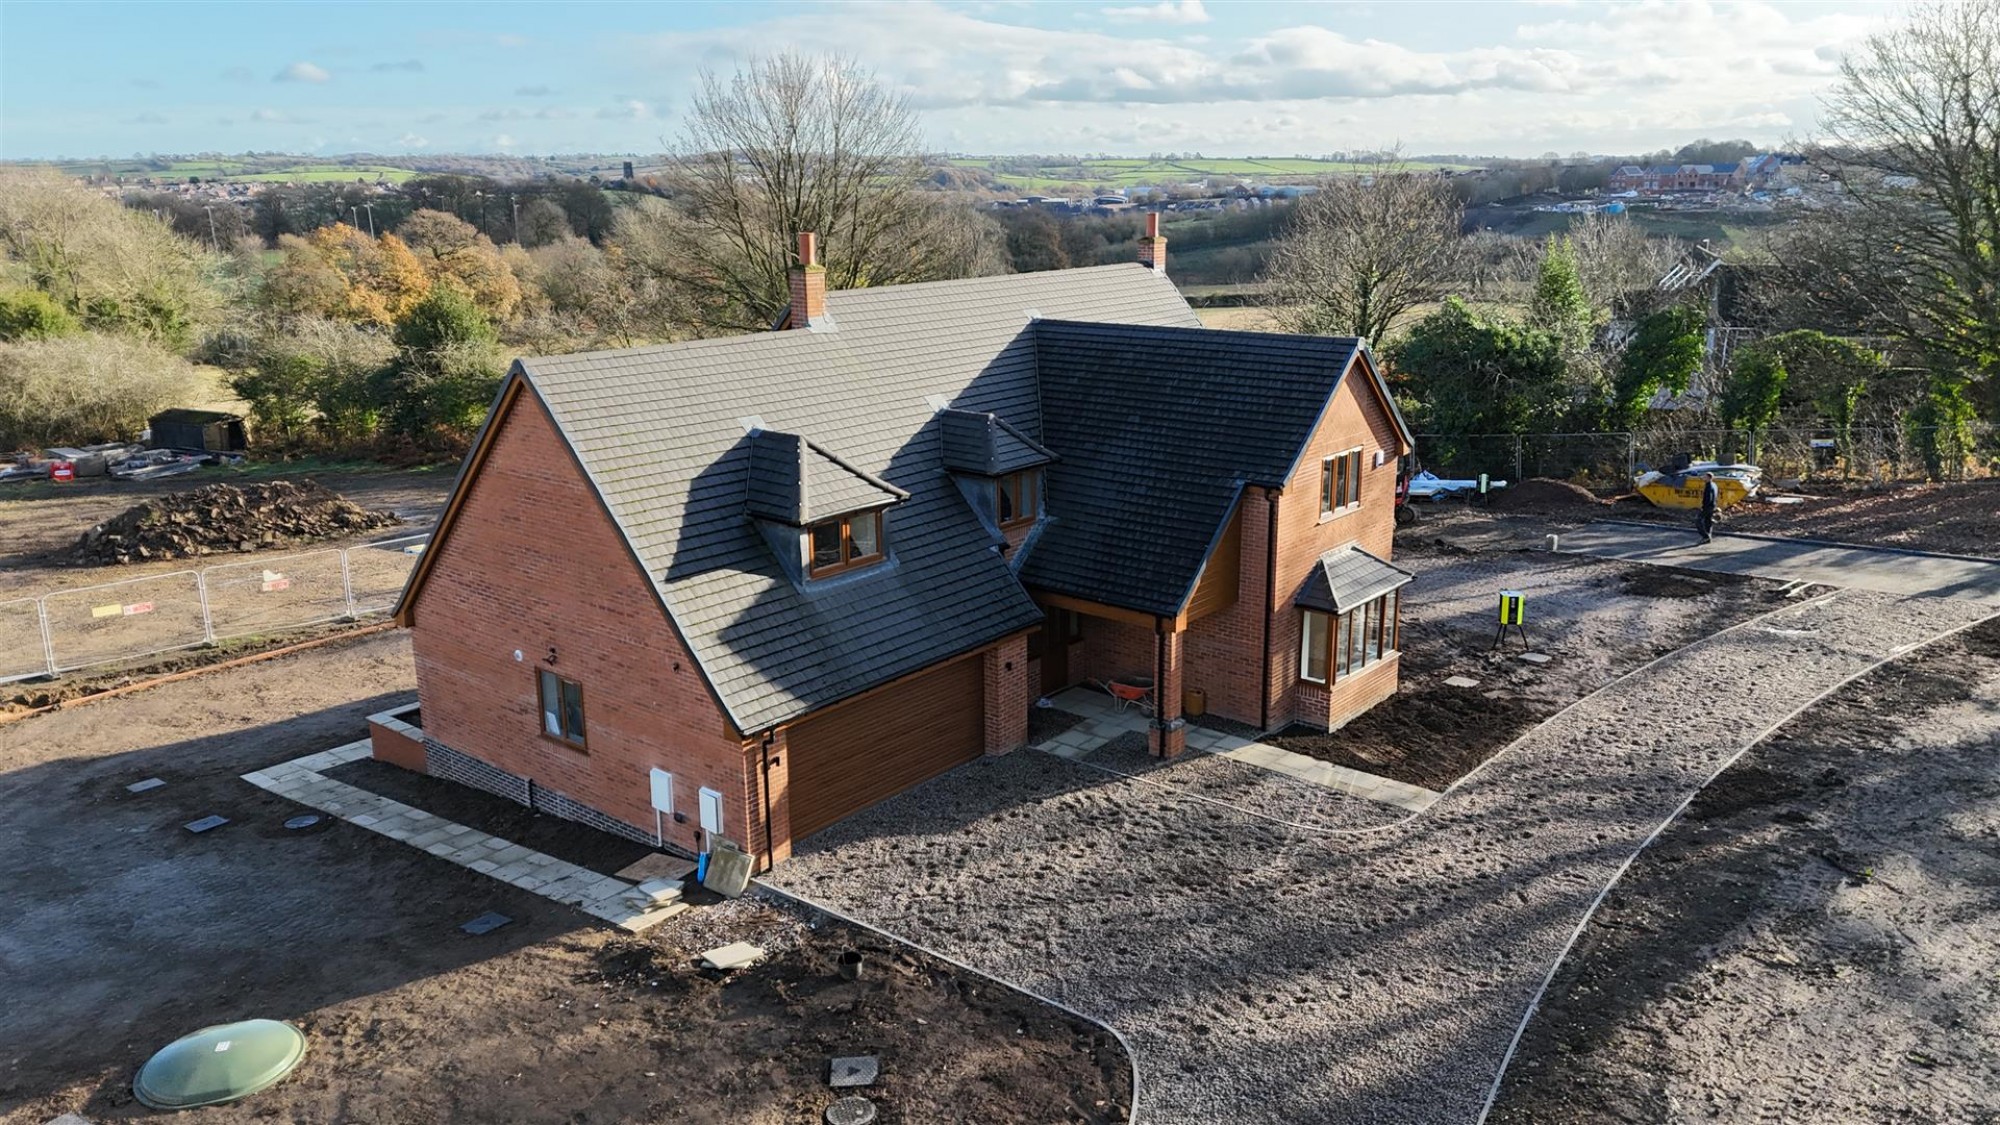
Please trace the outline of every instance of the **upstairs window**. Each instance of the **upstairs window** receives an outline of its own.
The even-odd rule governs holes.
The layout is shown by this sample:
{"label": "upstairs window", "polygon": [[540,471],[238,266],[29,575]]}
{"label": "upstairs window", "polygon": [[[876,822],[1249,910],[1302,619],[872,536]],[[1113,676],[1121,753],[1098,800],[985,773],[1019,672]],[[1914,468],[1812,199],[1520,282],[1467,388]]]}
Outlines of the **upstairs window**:
{"label": "upstairs window", "polygon": [[822,577],[878,562],[883,558],[880,511],[871,511],[813,524],[808,529],[811,554],[809,572],[812,577]]}
{"label": "upstairs window", "polygon": [[1359,448],[1323,459],[1321,478],[1322,515],[1332,515],[1359,504],[1361,495],[1362,452]]}
{"label": "upstairs window", "polygon": [[544,669],[537,672],[542,734],[580,750],[586,747],[583,696],[581,685],[558,675],[552,671]]}
{"label": "upstairs window", "polygon": [[998,523],[1003,528],[1010,528],[1032,523],[1039,515],[1039,469],[1029,469],[1000,476],[996,482]]}

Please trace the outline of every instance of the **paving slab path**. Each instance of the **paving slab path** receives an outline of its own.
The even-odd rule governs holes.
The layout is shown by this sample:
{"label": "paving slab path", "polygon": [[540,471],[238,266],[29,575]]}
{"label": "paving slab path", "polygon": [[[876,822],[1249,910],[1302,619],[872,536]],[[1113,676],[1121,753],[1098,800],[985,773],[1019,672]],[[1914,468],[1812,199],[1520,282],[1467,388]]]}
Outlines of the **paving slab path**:
{"label": "paving slab path", "polygon": [[1751,535],[1718,534],[1711,543],[1702,543],[1691,530],[1620,522],[1598,522],[1560,535],[1560,551],[1715,572],[1742,574],[1899,594],[1960,597],[2000,604],[2000,560],[1872,548],[1867,546]]}
{"label": "paving slab path", "polygon": [[1577,702],[1443,794],[1428,810],[1379,826],[1309,829],[1032,751],[973,763],[827,830],[772,876],[774,883],[1070,1005],[1119,1029],[1133,1046],[1140,1073],[1137,1118],[1143,1122],[1363,1122],[1384,1125],[1478,1122],[1517,1030],[1590,909],[1649,838],[1728,762],[1802,708],[1881,662],[1996,613],[1996,607],[1968,600],[1846,591],[1776,611],[1679,650]]}

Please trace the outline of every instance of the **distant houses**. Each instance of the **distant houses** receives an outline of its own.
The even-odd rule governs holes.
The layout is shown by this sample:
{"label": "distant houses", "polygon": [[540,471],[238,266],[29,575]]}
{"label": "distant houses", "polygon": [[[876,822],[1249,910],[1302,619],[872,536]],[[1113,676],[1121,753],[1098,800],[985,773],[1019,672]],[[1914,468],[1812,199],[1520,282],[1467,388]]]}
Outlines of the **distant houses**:
{"label": "distant houses", "polygon": [[1631,193],[1641,196],[1658,196],[1682,193],[1762,192],[1783,185],[1788,169],[1803,164],[1801,157],[1759,153],[1734,164],[1707,164],[1625,165],[1614,170],[1606,180],[1605,191],[1615,194]]}

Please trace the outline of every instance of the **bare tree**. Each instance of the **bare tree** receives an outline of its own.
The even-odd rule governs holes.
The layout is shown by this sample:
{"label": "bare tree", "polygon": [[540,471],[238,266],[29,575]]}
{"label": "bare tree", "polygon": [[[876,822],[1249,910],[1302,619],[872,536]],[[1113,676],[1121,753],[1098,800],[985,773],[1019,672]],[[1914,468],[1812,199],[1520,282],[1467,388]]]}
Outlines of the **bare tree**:
{"label": "bare tree", "polygon": [[1901,340],[1929,360],[1966,369],[2000,390],[2000,210],[2000,0],[1959,0],[1919,7],[1905,26],[1870,38],[1843,62],[1842,80],[1827,99],[1826,141],[1810,151],[1811,165],[1831,178],[1807,219],[1773,240],[1775,265],[1814,318]]}
{"label": "bare tree", "polygon": [[825,248],[829,287],[836,289],[935,279],[995,268],[998,236],[989,219],[971,223],[970,213],[923,192],[918,123],[915,109],[849,60],[783,54],[752,62],[728,79],[707,72],[689,109],[680,155],[665,176],[672,209],[649,209],[622,215],[619,237],[633,260],[664,283],[686,289],[702,327],[752,329],[768,326],[788,304],[788,272],[799,232],[817,231]]}
{"label": "bare tree", "polygon": [[1440,299],[1459,278],[1463,258],[1462,207],[1444,179],[1385,161],[1372,174],[1329,179],[1302,201],[1272,255],[1268,278],[1281,322],[1292,330],[1306,333],[1359,335],[1380,345],[1399,319],[1417,307]]}

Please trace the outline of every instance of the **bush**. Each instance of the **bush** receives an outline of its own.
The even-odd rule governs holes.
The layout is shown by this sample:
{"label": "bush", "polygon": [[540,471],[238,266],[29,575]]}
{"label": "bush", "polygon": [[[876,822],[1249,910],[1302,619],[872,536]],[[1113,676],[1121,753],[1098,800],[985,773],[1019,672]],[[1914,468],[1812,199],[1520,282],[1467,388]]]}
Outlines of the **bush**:
{"label": "bush", "polygon": [[76,318],[47,295],[38,290],[24,288],[0,292],[0,342],[24,339],[44,339],[73,335],[81,330]]}
{"label": "bush", "polygon": [[447,281],[438,285],[397,323],[394,334],[398,357],[379,377],[376,398],[383,405],[387,427],[393,433],[426,448],[449,448],[462,443],[466,435],[478,426],[503,374],[503,365],[496,349],[497,333],[467,293]]}
{"label": "bush", "polygon": [[0,344],[0,448],[135,439],[156,411],[186,402],[196,389],[195,368],[184,360],[146,343],[118,336],[93,334]]}

